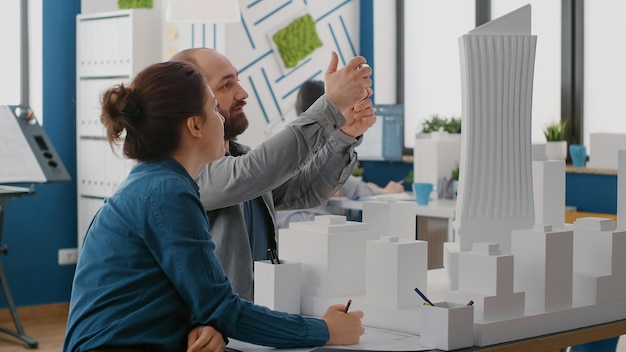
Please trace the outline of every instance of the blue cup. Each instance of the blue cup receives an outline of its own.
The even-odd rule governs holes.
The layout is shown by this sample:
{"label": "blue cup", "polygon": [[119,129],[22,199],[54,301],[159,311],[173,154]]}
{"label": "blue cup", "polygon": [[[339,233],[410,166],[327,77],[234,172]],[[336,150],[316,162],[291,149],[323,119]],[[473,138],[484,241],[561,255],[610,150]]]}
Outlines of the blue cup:
{"label": "blue cup", "polygon": [[430,195],[433,190],[434,185],[431,183],[414,183],[413,185],[413,189],[414,193],[416,196],[417,204],[420,205],[428,205],[429,201]]}
{"label": "blue cup", "polygon": [[572,144],[569,146],[570,156],[572,161],[572,165],[575,167],[584,167],[586,163],[587,156],[586,147],[583,145],[576,144]]}

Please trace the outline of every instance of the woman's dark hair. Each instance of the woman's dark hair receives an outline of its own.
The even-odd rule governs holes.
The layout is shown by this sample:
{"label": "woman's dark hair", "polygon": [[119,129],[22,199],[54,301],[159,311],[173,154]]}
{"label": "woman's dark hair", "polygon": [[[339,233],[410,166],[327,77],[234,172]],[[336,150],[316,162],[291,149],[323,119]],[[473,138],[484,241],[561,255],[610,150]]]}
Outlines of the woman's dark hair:
{"label": "woman's dark hair", "polygon": [[325,90],[324,86],[324,82],[316,80],[310,80],[304,82],[301,86],[299,90],[297,95],[296,106],[296,111],[298,115],[307,110],[318,98],[324,94]]}
{"label": "woman's dark hair", "polygon": [[179,144],[181,136],[181,127],[187,117],[196,116],[205,118],[204,107],[207,97],[207,82],[201,73],[191,64],[184,62],[173,62],[169,61],[152,65],[141,71],[128,86],[120,84],[108,89],[101,97],[102,107],[101,121],[105,126],[108,140],[111,145],[123,142],[123,152],[126,157],[140,161],[151,161],[166,159]]}

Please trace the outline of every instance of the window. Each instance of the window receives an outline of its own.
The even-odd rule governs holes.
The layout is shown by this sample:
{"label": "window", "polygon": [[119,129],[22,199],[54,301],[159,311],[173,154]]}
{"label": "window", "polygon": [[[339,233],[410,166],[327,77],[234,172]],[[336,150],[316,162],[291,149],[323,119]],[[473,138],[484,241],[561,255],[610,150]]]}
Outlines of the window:
{"label": "window", "polygon": [[626,121],[623,117],[623,102],[626,95],[626,85],[622,84],[626,78],[626,45],[623,39],[626,35],[626,24],[624,24],[623,17],[626,10],[626,3],[622,0],[584,1],[584,97],[583,102],[584,129],[584,143],[591,155],[589,133],[626,133]]}
{"label": "window", "polygon": [[21,60],[20,49],[20,0],[5,0],[0,3],[0,23],[2,23],[3,29],[0,33],[0,41],[3,47],[3,63],[0,67],[0,77],[3,77],[0,81],[0,105],[15,105],[20,103],[20,64]]}
{"label": "window", "polygon": [[421,131],[422,122],[435,114],[448,117],[461,117],[461,86],[458,38],[475,27],[475,7],[473,1],[442,0],[432,1],[419,1],[409,0],[404,2],[404,24],[405,28],[404,39],[404,88],[405,124],[404,141],[406,148],[413,148],[416,132]]}
{"label": "window", "polygon": [[[460,65],[459,59],[458,38],[475,28],[476,8],[474,1],[441,0],[437,1],[404,1],[404,53],[405,148],[413,148],[415,133],[420,130],[422,122],[435,113],[446,117],[461,116]],[[531,35],[538,35],[533,88],[532,137],[533,144],[546,142],[542,130],[548,122],[561,120],[561,0],[491,0],[490,4],[492,20],[529,3],[532,7]]]}
{"label": "window", "polygon": [[[3,29],[0,33],[0,41],[3,47],[3,58],[0,72],[0,105],[17,105],[21,103],[21,64],[23,60],[21,56],[21,38],[20,34],[21,0],[1,0],[0,5],[0,21]],[[42,123],[42,34],[42,0],[28,0],[29,28],[29,82],[26,83],[29,88],[29,104],[34,111],[40,123]]]}

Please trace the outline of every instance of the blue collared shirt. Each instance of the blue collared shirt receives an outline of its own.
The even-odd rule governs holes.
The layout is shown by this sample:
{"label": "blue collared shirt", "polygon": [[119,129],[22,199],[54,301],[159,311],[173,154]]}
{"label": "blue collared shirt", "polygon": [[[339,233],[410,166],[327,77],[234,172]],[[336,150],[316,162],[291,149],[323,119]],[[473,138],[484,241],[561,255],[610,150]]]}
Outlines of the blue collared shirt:
{"label": "blue collared shirt", "polygon": [[280,347],[323,345],[329,338],[327,326],[322,320],[275,312],[253,304],[235,295],[216,255],[209,231],[208,221],[198,195],[198,186],[181,165],[172,158],[164,161],[140,163],[134,167],[126,180],[114,195],[107,199],[92,223],[84,240],[74,278],[64,351],[86,351],[104,346],[143,346],[156,351],[186,351],[188,333],[194,325],[211,325],[227,336],[257,344]]}

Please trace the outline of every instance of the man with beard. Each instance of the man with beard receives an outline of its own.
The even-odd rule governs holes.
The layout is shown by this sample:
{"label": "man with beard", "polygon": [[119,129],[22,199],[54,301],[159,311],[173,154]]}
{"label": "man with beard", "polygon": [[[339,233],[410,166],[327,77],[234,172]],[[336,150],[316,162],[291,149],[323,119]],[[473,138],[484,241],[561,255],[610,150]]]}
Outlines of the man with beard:
{"label": "man with beard", "polygon": [[248,95],[238,82],[238,72],[227,57],[212,49],[196,48],[181,51],[173,57],[172,61],[186,61],[196,65],[205,76],[218,102],[218,109],[224,117],[226,156],[205,166],[196,178],[200,191],[200,198],[209,217],[211,231],[216,247],[216,252],[235,291],[245,299],[253,300],[253,260],[268,260],[268,250],[276,250],[276,229],[275,210],[309,208],[323,203],[337,191],[349,176],[356,162],[355,148],[360,142],[361,136],[375,121],[371,99],[371,69],[362,57],[355,57],[338,71],[338,56],[333,51],[326,75],[326,93],[302,115],[274,136],[252,150],[234,140],[248,128],[248,121],[243,109]]}

